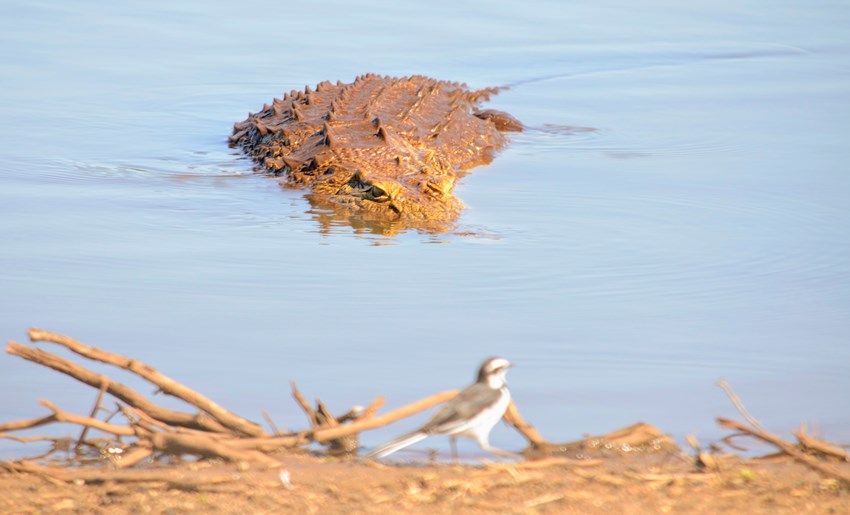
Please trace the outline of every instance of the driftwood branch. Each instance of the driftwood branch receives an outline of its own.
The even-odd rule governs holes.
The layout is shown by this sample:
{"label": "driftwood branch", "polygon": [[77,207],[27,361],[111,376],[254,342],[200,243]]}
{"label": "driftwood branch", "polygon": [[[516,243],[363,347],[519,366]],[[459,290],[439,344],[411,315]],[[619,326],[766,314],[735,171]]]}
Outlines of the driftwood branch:
{"label": "driftwood branch", "polygon": [[271,430],[273,434],[279,434],[280,431],[268,412],[265,409],[260,412]]}
{"label": "driftwood branch", "polygon": [[368,406],[367,406],[361,415],[360,419],[365,420],[374,417],[378,410],[383,406],[385,402],[385,398],[383,396],[379,396]]}
{"label": "driftwood branch", "polygon": [[850,474],[847,473],[833,466],[805,453],[792,444],[775,435],[757,430],[739,422],[721,417],[716,419],[720,426],[742,432],[775,446],[793,458],[815,470],[837,479],[850,486]]}
{"label": "driftwood branch", "polygon": [[43,400],[39,403],[51,410],[57,422],[63,422],[76,424],[119,436],[136,436],[136,431],[129,427],[110,424],[97,419],[72,414],[61,410],[50,402],[46,400]]}
{"label": "driftwood branch", "polygon": [[154,449],[173,455],[190,454],[203,457],[222,458],[236,462],[240,461],[255,462],[271,467],[279,467],[281,463],[263,453],[253,450],[239,449],[229,445],[223,441],[218,441],[210,436],[198,434],[186,435],[173,432],[159,432],[153,434],[150,440]]}
{"label": "driftwood branch", "polygon": [[163,408],[153,403],[130,388],[120,383],[110,381],[107,377],[97,374],[56,355],[39,349],[33,349],[10,341],[5,352],[47,367],[72,377],[88,385],[99,389],[105,385],[108,393],[128,404],[144,411],[154,418],[171,425],[200,429],[215,432],[229,432],[223,426],[203,413],[193,415]]}
{"label": "driftwood branch", "polygon": [[319,426],[335,427],[341,424],[322,401],[317,399],[316,403],[317,405],[317,413],[319,421]]}
{"label": "driftwood branch", "polygon": [[57,440],[55,437],[45,436],[39,436],[19,437],[11,435],[4,433],[0,433],[0,439],[6,439],[15,441],[21,443],[26,443],[38,441],[45,441],[54,442]]}
{"label": "driftwood branch", "polygon": [[290,381],[293,398],[306,414],[311,427],[315,427],[319,425],[318,416],[309,403],[300,392],[295,381]]}
{"label": "driftwood branch", "polygon": [[[101,404],[104,396],[108,388],[109,381],[105,381],[101,386],[99,390],[98,395],[93,406],[89,416],[91,418],[95,417],[101,408]],[[84,426],[79,436],[76,444],[78,448],[82,445],[88,432],[89,426]]]}
{"label": "driftwood branch", "polygon": [[850,462],[850,454],[836,447],[807,434],[805,426],[801,426],[800,430],[793,432],[803,448],[810,451],[846,462]]}
{"label": "driftwood branch", "polygon": [[410,416],[453,398],[458,394],[458,390],[450,390],[434,395],[398,409],[381,416],[360,420],[351,424],[333,427],[320,428],[307,433],[306,437],[311,440],[320,443],[336,439],[366,430],[382,427],[403,418]]}
{"label": "driftwood branch", "polygon": [[[207,436],[216,441],[226,442],[228,446],[236,449],[255,450],[267,453],[277,452],[281,450],[294,448],[308,443],[306,439],[297,435],[284,435],[254,438],[250,437],[235,437],[231,435],[216,433],[206,433],[201,431],[188,429],[180,429],[185,434]],[[162,431],[166,432],[171,430],[168,426],[151,418],[140,410],[125,406],[120,409],[127,417],[136,420],[134,424],[146,428],[149,432]],[[122,461],[127,458],[123,456]]]}
{"label": "driftwood branch", "polygon": [[136,446],[125,450],[115,464],[117,468],[129,468],[148,458],[153,454],[153,450],[147,446]]}
{"label": "driftwood branch", "polygon": [[850,474],[837,468],[832,465],[805,453],[796,446],[765,430],[758,422],[744,407],[740,400],[725,381],[721,381],[720,385],[740,413],[750,424],[749,426],[740,422],[722,417],[716,419],[720,426],[738,431],[768,443],[778,448],[783,452],[796,460],[813,469],[843,482],[846,486],[850,486]]}
{"label": "driftwood branch", "polygon": [[[97,398],[87,417],[63,411],[48,401],[41,403],[54,413],[45,417],[0,424],[0,435],[9,438],[3,432],[29,429],[56,422],[72,423],[82,427],[81,440],[90,428],[112,436],[104,439],[114,457],[112,461],[118,469],[128,468],[161,453],[171,455],[191,455],[257,463],[270,467],[280,467],[280,462],[270,457],[271,453],[318,443],[345,454],[356,453],[358,433],[377,428],[418,413],[455,397],[458,390],[445,391],[381,415],[376,414],[386,401],[380,395],[366,408],[355,407],[345,414],[336,417],[318,398],[313,408],[292,382],[292,396],[307,415],[310,427],[306,431],[270,435],[254,423],[242,418],[138,361],[90,347],[68,337],[33,328],[29,333],[32,340],[56,343],[85,358],[122,368],[147,380],[168,394],[182,399],[199,410],[196,414],[164,409],[129,387],[54,354],[12,342],[8,342],[7,353],[60,372],[99,390]],[[528,439],[534,447],[561,448],[562,444],[549,444],[534,428],[523,419],[515,405],[511,404],[504,419]],[[106,393],[116,398],[118,406],[106,420],[98,419]],[[122,413],[128,422],[123,425],[108,422],[115,413]],[[636,431],[630,431],[624,438],[631,439]],[[61,439],[52,438],[56,449]],[[647,436],[644,431],[638,433],[641,438]]]}
{"label": "driftwood branch", "polygon": [[749,422],[751,426],[757,430],[765,433],[767,432],[757,419],[749,413],[738,396],[734,392],[729,385],[723,378],[718,382],[718,386],[725,392],[727,396],[742,416]]}
{"label": "driftwood branch", "polygon": [[518,409],[513,401],[511,401],[504,416],[505,422],[512,426],[526,438],[533,447],[541,447],[549,444],[534,427],[526,422],[520,414]]}
{"label": "driftwood branch", "polygon": [[115,366],[130,371],[155,385],[164,393],[178,398],[202,410],[210,415],[221,425],[233,431],[250,436],[267,436],[266,432],[258,425],[240,417],[222,407],[208,398],[160,373],[154,368],[136,360],[107,352],[83,344],[69,337],[34,328],[29,330],[30,340],[34,342],[43,341],[55,343],[63,346],[75,353],[86,358]]}
{"label": "driftwood branch", "polygon": [[227,440],[229,446],[240,449],[248,449],[260,451],[264,453],[273,453],[285,450],[289,450],[309,444],[311,442],[301,435],[295,434],[293,435],[286,435],[258,438],[245,438],[231,439]]}
{"label": "driftwood branch", "polygon": [[[311,426],[307,431],[272,436],[254,424],[224,409],[205,397],[166,377],[144,363],[85,345],[69,337],[38,329],[30,329],[29,334],[31,341],[58,344],[85,358],[115,366],[136,374],[160,388],[163,392],[182,399],[200,410],[197,415],[166,409],[152,402],[129,387],[54,354],[12,342],[8,342],[7,353],[61,372],[100,391],[88,417],[64,412],[46,400],[43,404],[54,412],[50,416],[0,425],[0,432],[26,429],[55,422],[66,422],[82,426],[82,436],[89,429],[95,429],[119,437],[135,437],[135,441],[114,444],[124,452],[116,454],[115,463],[122,468],[138,463],[158,452],[259,462],[269,466],[278,465],[276,461],[263,454],[315,443],[329,445],[331,449],[347,453],[356,452],[358,433],[380,427],[420,412],[455,397],[457,390],[443,392],[379,416],[377,412],[384,404],[384,398],[379,396],[366,408],[355,408],[336,418],[319,399],[314,409],[292,382],[292,395],[307,415]],[[116,425],[96,418],[106,393],[125,403],[117,408],[128,419],[129,425]],[[513,405],[509,417],[510,422],[532,441],[543,441],[531,425],[527,424]]]}
{"label": "driftwood branch", "polygon": [[11,422],[0,424],[0,432],[14,431],[28,429],[52,423],[57,422],[55,415],[49,415],[44,417]]}
{"label": "driftwood branch", "polygon": [[[118,448],[123,448],[125,452],[116,454],[116,464],[123,469],[144,460],[156,451],[173,455],[190,454],[202,457],[213,457],[236,461],[254,462],[270,467],[279,466],[279,462],[249,445],[231,445],[230,441],[238,441],[246,437],[246,431],[237,431],[224,426],[204,412],[194,415],[165,409],[151,402],[131,388],[43,350],[31,348],[9,341],[7,352],[68,375],[99,390],[99,396],[91,412],[95,416],[100,410],[102,394],[108,393],[127,404],[118,408],[130,420],[130,425],[113,424],[91,416],[82,416],[63,411],[47,400],[40,403],[53,412],[50,416],[0,425],[0,431],[12,431],[32,428],[54,422],[73,423],[83,428],[83,434],[90,428],[119,437],[135,437],[136,443],[114,445]],[[33,339],[50,338],[72,349],[79,354],[121,366],[114,356],[82,345],[69,339],[44,332],[33,332]],[[173,391],[182,390],[173,380],[170,385],[141,364],[124,364],[123,368],[134,370]],[[279,445],[298,442],[300,438],[287,438],[275,443]],[[238,421],[244,419],[234,416],[229,421],[231,426],[241,427]],[[253,431],[259,439],[269,438],[265,431]],[[268,446],[268,442],[259,442],[255,446]],[[197,401],[209,409],[210,404]],[[52,439],[55,445],[59,439]]]}
{"label": "driftwood branch", "polygon": [[[292,396],[305,413],[308,419],[312,432],[327,429],[342,427],[345,423],[359,420],[366,415],[370,418],[383,403],[383,397],[378,397],[367,409],[357,406],[340,416],[335,416],[320,399],[316,399],[316,408],[314,409],[298,389],[295,381],[291,381]],[[359,446],[359,432],[356,431],[320,442],[328,446],[330,453],[336,455],[344,455],[356,453]]]}

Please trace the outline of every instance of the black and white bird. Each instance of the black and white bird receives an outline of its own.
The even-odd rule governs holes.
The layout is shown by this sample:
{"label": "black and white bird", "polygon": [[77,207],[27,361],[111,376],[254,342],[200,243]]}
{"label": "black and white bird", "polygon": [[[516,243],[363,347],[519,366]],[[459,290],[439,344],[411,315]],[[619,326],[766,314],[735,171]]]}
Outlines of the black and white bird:
{"label": "black and white bird", "polygon": [[512,453],[491,447],[489,443],[489,435],[492,429],[503,416],[511,400],[511,396],[506,384],[507,369],[512,366],[508,360],[495,357],[486,360],[479,368],[477,380],[440,408],[421,428],[401,436],[374,449],[365,455],[363,459],[372,459],[384,457],[433,435],[446,435],[450,437],[453,455],[456,460],[456,437],[465,436],[476,440],[482,449],[504,456],[515,457]]}

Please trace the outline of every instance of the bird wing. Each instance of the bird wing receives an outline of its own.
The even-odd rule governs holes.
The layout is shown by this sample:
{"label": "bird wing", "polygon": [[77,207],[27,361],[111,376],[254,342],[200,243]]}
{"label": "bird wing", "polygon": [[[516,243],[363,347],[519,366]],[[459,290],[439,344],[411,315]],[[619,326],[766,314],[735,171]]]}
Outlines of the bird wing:
{"label": "bird wing", "polygon": [[455,397],[449,401],[435,413],[433,417],[419,430],[429,434],[449,434],[462,427],[488,407],[496,403],[501,398],[501,391],[493,389],[483,383],[474,383],[463,390]]}

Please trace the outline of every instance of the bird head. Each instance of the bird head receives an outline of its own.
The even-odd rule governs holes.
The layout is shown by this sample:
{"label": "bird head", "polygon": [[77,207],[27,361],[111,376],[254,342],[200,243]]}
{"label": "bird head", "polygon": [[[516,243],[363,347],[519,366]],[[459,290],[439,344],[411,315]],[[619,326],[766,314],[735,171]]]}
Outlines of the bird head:
{"label": "bird head", "polygon": [[478,373],[477,382],[486,383],[492,388],[497,389],[503,387],[506,382],[506,375],[507,371],[512,365],[509,361],[503,358],[493,357],[484,361],[480,367]]}

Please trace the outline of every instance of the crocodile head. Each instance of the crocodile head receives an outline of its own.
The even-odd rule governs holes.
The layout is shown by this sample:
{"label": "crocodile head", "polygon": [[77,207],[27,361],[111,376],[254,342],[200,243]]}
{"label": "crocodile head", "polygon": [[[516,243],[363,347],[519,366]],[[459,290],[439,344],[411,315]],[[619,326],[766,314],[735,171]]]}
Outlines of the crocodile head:
{"label": "crocodile head", "polygon": [[316,180],[313,185],[313,193],[308,196],[318,204],[357,213],[362,218],[376,221],[399,222],[415,227],[419,223],[429,221],[439,221],[450,223],[456,220],[463,205],[452,193],[456,179],[454,174],[440,174],[430,170],[423,170],[417,173],[395,174],[383,174],[363,168],[358,168],[348,173],[340,171],[340,167],[332,167],[330,173],[323,174],[324,180]]}

